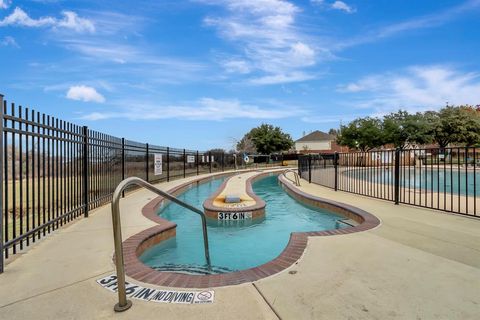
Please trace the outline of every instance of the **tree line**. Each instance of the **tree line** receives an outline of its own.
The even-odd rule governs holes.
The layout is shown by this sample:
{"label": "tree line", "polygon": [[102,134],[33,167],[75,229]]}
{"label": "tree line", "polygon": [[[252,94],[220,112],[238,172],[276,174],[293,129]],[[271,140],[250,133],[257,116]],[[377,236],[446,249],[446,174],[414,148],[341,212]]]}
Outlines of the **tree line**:
{"label": "tree line", "polygon": [[[339,129],[330,129],[329,134],[335,136],[337,144],[365,152],[380,147],[393,147],[403,149],[417,145],[437,144],[442,149],[448,146],[480,146],[480,105],[474,107],[469,105],[455,106],[448,105],[438,111],[429,111],[413,113],[403,110],[393,112],[382,117],[364,117],[356,119],[346,125],[341,125]],[[290,135],[283,132],[281,128],[268,124],[263,124],[252,129],[236,142],[236,152],[268,154],[291,150],[294,143]]]}
{"label": "tree line", "polygon": [[388,145],[402,149],[417,145],[436,144],[442,149],[450,145],[463,146],[480,146],[480,106],[471,106],[467,105],[457,106],[447,106],[437,111],[419,112],[412,114],[404,110],[400,110],[386,115],[382,118],[376,117],[368,117],[358,118],[346,125],[341,125],[339,130],[332,129],[330,133],[336,133],[337,144],[361,151],[366,151]]}
{"label": "tree line", "polygon": [[269,155],[267,154],[277,153],[290,150],[293,146],[294,142],[290,135],[286,133],[284,133],[280,127],[267,124],[261,124],[260,126],[253,128],[247,133],[236,144],[236,150],[239,152],[245,152],[251,154],[259,153]]}

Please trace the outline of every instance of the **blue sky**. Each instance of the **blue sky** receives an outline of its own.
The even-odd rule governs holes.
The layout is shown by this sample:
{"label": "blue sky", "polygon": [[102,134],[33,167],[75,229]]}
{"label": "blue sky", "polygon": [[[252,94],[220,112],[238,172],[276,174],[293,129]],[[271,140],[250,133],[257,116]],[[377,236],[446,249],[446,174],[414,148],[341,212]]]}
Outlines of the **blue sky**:
{"label": "blue sky", "polygon": [[202,150],[217,147],[229,148],[250,129],[262,123],[278,124],[296,140],[305,132],[334,128],[359,116],[373,115],[378,116],[400,108],[415,111],[440,108],[446,104],[480,104],[480,0],[453,1],[449,0],[363,0],[315,0],[295,1],[261,0],[119,1],[68,1],[42,0],[28,1],[0,0],[0,91],[9,100],[103,132],[143,142]]}

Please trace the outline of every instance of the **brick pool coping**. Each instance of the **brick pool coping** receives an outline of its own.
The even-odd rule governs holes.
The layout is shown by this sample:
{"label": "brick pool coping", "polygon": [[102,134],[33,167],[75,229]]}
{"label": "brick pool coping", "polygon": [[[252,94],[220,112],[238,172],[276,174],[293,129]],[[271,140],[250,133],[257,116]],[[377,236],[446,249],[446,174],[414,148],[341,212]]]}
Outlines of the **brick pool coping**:
{"label": "brick pool coping", "polygon": [[[285,191],[298,200],[322,208],[336,212],[358,222],[357,226],[325,231],[299,232],[292,232],[288,243],[284,250],[274,259],[262,265],[249,269],[222,274],[206,275],[192,275],[161,271],[150,268],[139,260],[139,256],[148,248],[175,235],[176,224],[159,217],[156,213],[159,206],[164,199],[160,197],[155,198],[142,208],[142,215],[160,224],[134,235],[123,242],[123,249],[126,275],[135,280],[155,285],[180,288],[205,288],[235,285],[255,281],[278,273],[288,268],[298,261],[303,254],[306,247],[309,236],[326,236],[346,234],[367,230],[380,225],[380,220],[371,214],[355,207],[342,203],[314,196],[306,193],[293,186],[290,181],[279,174],[279,181]],[[177,194],[182,192],[193,184],[199,184],[221,176],[232,175],[227,173],[199,179],[180,185],[169,190],[170,193]],[[271,173],[267,172],[247,179],[250,188],[253,181]]]}

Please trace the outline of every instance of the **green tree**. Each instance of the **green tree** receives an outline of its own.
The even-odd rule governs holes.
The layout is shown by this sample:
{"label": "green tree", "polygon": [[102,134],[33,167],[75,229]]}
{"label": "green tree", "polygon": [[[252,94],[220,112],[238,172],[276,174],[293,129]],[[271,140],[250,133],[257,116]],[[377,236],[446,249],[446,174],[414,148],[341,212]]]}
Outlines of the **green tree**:
{"label": "green tree", "polygon": [[275,127],[272,125],[267,124],[263,124],[258,127],[252,129],[241,139],[237,145],[237,151],[241,145],[240,145],[250,140],[253,144],[257,152],[264,154],[269,154],[289,150],[293,145],[293,141],[290,135],[282,131],[280,127]]}
{"label": "green tree", "polygon": [[476,146],[480,144],[480,109],[470,106],[459,106],[460,111],[459,112],[464,124],[461,129],[461,132],[459,136],[461,138],[458,142],[466,145],[467,146]]}
{"label": "green tree", "polygon": [[258,152],[257,151],[253,142],[253,141],[247,133],[241,140],[237,142],[236,146],[236,150],[239,152],[245,152],[250,154],[254,154]]}
{"label": "green tree", "polygon": [[385,140],[384,143],[392,143],[397,148],[404,148],[409,144],[416,143],[423,144],[431,142],[432,138],[428,131],[428,123],[422,113],[410,114],[406,111],[400,110],[397,112],[391,113],[383,117],[383,131]]}
{"label": "green tree", "polygon": [[206,152],[208,152],[220,154],[222,153],[226,153],[225,149],[221,148],[213,148],[215,149],[211,149]]}
{"label": "green tree", "polygon": [[334,128],[330,128],[332,129],[329,129],[328,134],[333,136],[337,136],[339,132],[339,130]]}
{"label": "green tree", "polygon": [[337,136],[337,143],[340,145],[345,146],[363,151],[368,151],[374,148],[382,146],[385,142],[382,121],[377,118],[365,117],[367,118],[359,118],[354,120],[347,125],[342,125]]}
{"label": "green tree", "polygon": [[451,106],[447,106],[437,112],[433,111],[429,111],[425,113],[425,118],[427,119],[430,130],[428,131],[432,136],[434,141],[437,142],[440,148],[445,148],[451,143],[462,144],[467,146],[471,146],[480,143],[480,112],[473,108],[466,106],[461,106],[457,107]]}

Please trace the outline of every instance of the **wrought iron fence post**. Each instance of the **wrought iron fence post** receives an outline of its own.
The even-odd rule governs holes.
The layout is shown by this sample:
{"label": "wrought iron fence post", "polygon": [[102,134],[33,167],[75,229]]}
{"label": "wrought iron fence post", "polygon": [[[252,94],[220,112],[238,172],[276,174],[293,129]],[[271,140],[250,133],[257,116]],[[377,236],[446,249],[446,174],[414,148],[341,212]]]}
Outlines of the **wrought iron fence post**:
{"label": "wrought iron fence post", "polygon": [[166,158],[167,162],[167,182],[171,181],[170,180],[170,156],[169,147],[167,147],[167,160]]}
{"label": "wrought iron fence post", "polygon": [[394,196],[395,204],[397,205],[399,204],[400,186],[400,149],[397,148],[395,151],[395,158],[394,179]]}
{"label": "wrought iron fence post", "polygon": [[197,149],[196,154],[196,173],[198,177],[199,174],[199,152]]}
{"label": "wrought iron fence post", "polygon": [[[125,138],[122,138],[122,182],[125,178],[125,145]],[[125,195],[125,193],[123,190],[122,192],[122,197],[126,196]]]}
{"label": "wrought iron fence post", "polygon": [[0,150],[2,155],[0,158],[0,274],[4,272],[4,247],[3,222],[4,218],[3,203],[3,165],[4,161],[3,159],[6,155],[4,154],[3,137],[3,116],[4,102],[3,100],[4,96],[0,93]]}
{"label": "wrought iron fence post", "polygon": [[[469,192],[468,187],[469,187],[468,170],[469,163],[468,162],[469,157],[468,154],[469,148],[467,145],[465,148],[465,160],[464,158],[465,164],[465,191],[468,196]],[[468,202],[468,198],[465,202],[465,210],[468,214],[468,209],[469,205]],[[475,171],[473,174],[474,177],[475,173]],[[438,171],[438,168],[437,169]]]}
{"label": "wrought iron fence post", "polygon": [[334,190],[337,191],[338,189],[338,159],[339,157],[338,152],[335,152],[334,155],[334,160],[333,158],[334,164]]}
{"label": "wrought iron fence post", "polygon": [[212,159],[211,152],[210,150],[208,154],[209,158],[209,172],[212,173]]}
{"label": "wrought iron fence post", "polygon": [[310,184],[311,182],[311,178],[312,174],[311,169],[311,164],[312,156],[310,155],[308,155],[308,180]]}
{"label": "wrought iron fence post", "polygon": [[469,148],[467,145],[465,148],[465,152],[464,159],[465,167],[468,168],[468,157],[469,159],[468,154]]}
{"label": "wrought iron fence post", "polygon": [[301,179],[302,177],[303,161],[300,159],[304,159],[303,158],[300,154],[297,158],[297,165],[298,175],[299,175]]}
{"label": "wrought iron fence post", "polygon": [[149,182],[149,145],[150,144],[146,143],[146,159],[145,164],[146,168],[145,166],[146,174],[146,181]]}
{"label": "wrought iron fence post", "polygon": [[187,150],[183,149],[183,178],[187,177],[186,176],[186,151]]}
{"label": "wrought iron fence post", "polygon": [[89,157],[88,152],[88,128],[87,126],[83,126],[83,200],[85,208],[84,212],[84,216],[86,219],[89,215],[89,176],[88,167],[89,169],[88,160]]}

